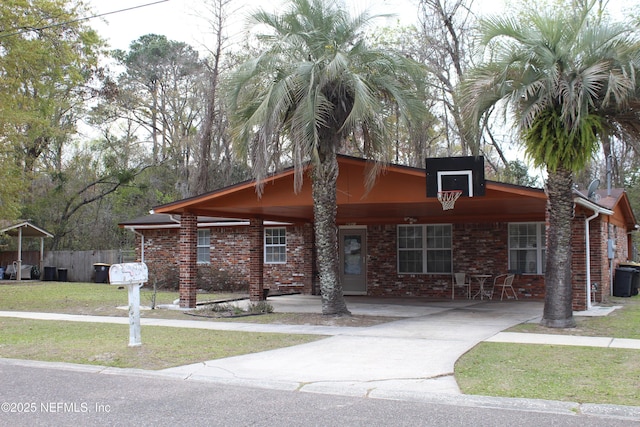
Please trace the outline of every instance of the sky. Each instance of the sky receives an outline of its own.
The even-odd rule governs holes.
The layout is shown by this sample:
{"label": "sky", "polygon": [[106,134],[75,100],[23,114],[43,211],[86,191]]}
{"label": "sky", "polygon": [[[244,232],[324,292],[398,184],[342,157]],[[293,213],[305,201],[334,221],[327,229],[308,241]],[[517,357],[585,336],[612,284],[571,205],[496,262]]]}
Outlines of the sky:
{"label": "sky", "polygon": [[[156,34],[165,35],[168,39],[187,43],[204,54],[207,45],[212,46],[213,39],[209,34],[206,18],[207,14],[203,6],[206,0],[86,0],[96,14],[109,14],[101,18],[90,19],[89,24],[104,38],[108,40],[110,48],[127,50],[131,42],[146,34]],[[394,24],[397,18],[404,24],[414,23],[417,18],[417,0],[343,0],[357,11],[369,10],[373,13],[393,13],[397,15],[389,24]],[[243,33],[245,17],[259,7],[275,7],[285,0],[231,0],[230,7],[234,8],[230,35]],[[477,13],[487,15],[502,13],[509,10],[509,2],[514,0],[474,0]],[[620,10],[624,5],[639,4],[640,0],[609,0],[610,9],[619,16]]]}
{"label": "sky", "polygon": [[[198,1],[190,0],[170,0],[166,1],[152,0],[90,0],[89,3],[95,14],[109,14],[98,18],[91,19],[88,25],[97,30],[102,37],[107,39],[111,48],[116,49],[128,49],[130,43],[143,35],[151,33],[165,35],[170,39],[187,42],[195,47],[203,41],[201,34],[204,21],[196,15],[195,11]],[[115,13],[110,12],[122,11]]]}
{"label": "sky", "polygon": [[[87,0],[97,15],[124,9],[129,9],[125,11],[90,20],[90,25],[98,31],[101,36],[108,39],[112,48],[128,49],[130,43],[143,35],[152,33],[166,35],[168,39],[186,42],[200,51],[207,42],[208,26],[202,0]],[[369,8],[375,13],[394,13],[404,22],[409,22],[416,18],[416,0],[344,0],[358,11]],[[231,30],[240,33],[244,26],[244,18],[252,11],[260,7],[279,4],[281,0],[266,2],[262,0],[231,0],[230,10],[234,10]],[[492,4],[500,0],[487,0]],[[136,9],[130,9],[135,6],[143,6]]]}
{"label": "sky", "polygon": [[[173,40],[186,42],[198,50],[203,51],[206,44],[211,45],[206,18],[205,0],[86,0],[96,14],[110,13],[102,18],[90,19],[90,25],[98,31],[100,35],[109,41],[111,48],[127,50],[130,43],[143,35],[152,33],[164,35]],[[401,22],[408,24],[414,22],[417,16],[417,0],[343,0],[357,11],[369,9],[374,13],[394,13]],[[230,31],[240,34],[244,26],[244,18],[252,11],[259,7],[277,6],[284,0],[231,0],[230,8],[234,12]],[[509,0],[475,0],[473,6],[479,14],[494,14],[509,10]],[[625,5],[638,4],[638,0],[609,0],[609,8],[617,14]],[[120,10],[124,11],[116,13],[111,13]]]}

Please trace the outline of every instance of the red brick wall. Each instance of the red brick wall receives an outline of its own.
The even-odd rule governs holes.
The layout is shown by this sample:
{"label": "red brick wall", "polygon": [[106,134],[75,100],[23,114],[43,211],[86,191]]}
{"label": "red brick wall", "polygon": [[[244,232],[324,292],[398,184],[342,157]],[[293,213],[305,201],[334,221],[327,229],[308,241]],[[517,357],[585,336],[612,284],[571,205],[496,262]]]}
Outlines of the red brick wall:
{"label": "red brick wall", "polygon": [[[397,225],[377,225],[368,227],[368,270],[367,274],[368,294],[374,296],[416,296],[436,298],[451,298],[451,274],[397,274]],[[488,274],[495,275],[508,272],[508,223],[487,223],[485,224],[454,224],[452,230],[453,270],[473,274]],[[539,299],[544,298],[544,276],[536,275],[517,275],[513,285],[519,298],[530,298]],[[464,298],[464,288],[456,288],[456,298]],[[492,281],[486,283],[492,286]]]}
{"label": "red brick wall", "polygon": [[[140,232],[144,234],[144,260],[148,267],[149,275],[149,283],[152,287],[154,283],[160,288],[177,289],[179,284],[178,243],[178,229],[141,230]],[[136,254],[138,260],[141,260],[141,237],[137,236]]]}
{"label": "red brick wall", "polygon": [[264,264],[264,287],[274,290],[303,292],[301,293],[310,294],[312,290],[313,273],[314,269],[313,243],[313,230],[311,225],[287,227],[287,264]]}
{"label": "red brick wall", "polygon": [[[368,294],[372,296],[416,296],[438,298],[451,298],[451,276],[447,274],[397,274],[397,225],[368,225],[367,232],[368,251],[367,266]],[[483,224],[456,224],[452,225],[454,270],[470,273],[485,273],[494,275],[508,272],[508,223],[487,223]],[[198,265],[198,286],[215,286],[214,281],[227,280],[227,286],[235,286],[239,289],[248,291],[249,275],[250,246],[248,226],[211,228],[211,266]],[[264,288],[274,291],[297,291],[309,294],[313,291],[315,264],[313,256],[313,227],[308,224],[287,227],[287,264],[263,264]],[[605,300],[610,293],[609,261],[607,257],[607,232],[616,237],[617,249],[614,267],[628,257],[627,236],[623,229],[604,222],[598,217],[590,222],[591,258],[591,271],[592,283],[597,283],[596,303]],[[178,229],[164,230],[145,230],[145,261],[149,267],[150,283],[154,280],[160,285],[177,287],[179,278],[177,242]],[[573,226],[573,245],[572,284],[574,291],[574,309],[579,310],[586,308],[586,277],[584,213],[578,210]],[[544,299],[544,275],[516,275],[513,285],[520,299]],[[464,298],[463,289],[458,287],[456,298]]]}
{"label": "red brick wall", "polygon": [[[248,292],[250,271],[250,240],[247,225],[238,227],[215,227],[210,229],[211,250],[210,255],[210,265],[201,264],[197,266],[197,284],[199,288],[219,289]],[[311,293],[313,277],[313,230],[311,225],[287,226],[287,264],[264,264],[264,287],[276,291]],[[139,230],[145,237],[145,261],[149,270],[150,285],[156,282],[158,287],[177,289],[179,285],[179,254],[178,249],[179,229],[160,229],[158,230]],[[140,260],[140,237],[138,237],[136,252]]]}
{"label": "red brick wall", "polygon": [[613,229],[611,231],[611,235],[615,240],[616,251],[615,253],[614,268],[617,267],[620,262],[624,262],[628,261],[631,257],[629,251],[628,237],[625,230],[622,228],[608,224],[608,227]]}
{"label": "red brick wall", "polygon": [[[597,217],[589,222],[589,235],[591,252],[590,259],[592,293],[591,298],[592,303],[596,303],[605,302],[610,294],[610,276],[609,272],[610,264],[608,257],[607,223],[602,221],[602,217]],[[587,284],[586,267],[584,260],[584,249],[579,252],[582,256],[577,260],[578,262],[575,268],[584,268],[584,275],[575,275],[579,280],[577,284],[574,277],[574,310],[583,310],[587,308],[586,289]],[[578,232],[585,233],[584,228],[585,216],[580,216],[582,227],[578,227]],[[584,237],[578,241],[582,246],[582,248],[586,248]]]}
{"label": "red brick wall", "polygon": [[[602,216],[599,216],[589,222],[590,258],[591,278],[592,290],[595,283],[597,288],[591,297],[592,303],[606,302],[611,294],[611,261],[608,257],[608,241],[610,237],[615,240],[615,257],[613,261],[613,274],[618,264],[628,259],[628,245],[626,233],[624,229],[604,221]],[[572,227],[572,246],[573,250],[572,267],[573,309],[579,311],[587,310],[587,302],[586,239],[585,235],[586,219],[589,214],[578,208]]]}
{"label": "red brick wall", "polygon": [[[212,271],[202,278],[203,283],[212,289],[223,288],[239,291],[248,292],[250,267],[250,242],[247,225],[240,227],[220,227],[210,228],[210,266],[202,265],[198,266],[202,270]],[[226,282],[226,286],[222,286],[221,280]]]}

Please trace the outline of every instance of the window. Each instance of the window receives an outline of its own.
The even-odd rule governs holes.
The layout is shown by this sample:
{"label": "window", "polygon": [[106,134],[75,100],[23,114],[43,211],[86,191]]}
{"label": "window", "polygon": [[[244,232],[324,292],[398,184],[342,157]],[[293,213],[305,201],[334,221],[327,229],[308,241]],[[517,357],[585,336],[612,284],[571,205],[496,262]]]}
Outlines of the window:
{"label": "window", "polygon": [[449,274],[452,270],[452,257],[451,240],[452,229],[450,225],[399,225],[397,230],[398,236],[398,272],[402,274],[413,273],[417,274],[430,273],[444,273]]}
{"label": "window", "polygon": [[273,264],[286,263],[286,228],[265,228],[264,233],[264,262],[268,264]]}
{"label": "window", "polygon": [[198,231],[197,246],[197,263],[202,264],[210,264],[210,229],[203,229]]}
{"label": "window", "polygon": [[545,232],[545,223],[511,223],[509,226],[509,269],[518,273],[539,274],[544,274],[546,249]]}

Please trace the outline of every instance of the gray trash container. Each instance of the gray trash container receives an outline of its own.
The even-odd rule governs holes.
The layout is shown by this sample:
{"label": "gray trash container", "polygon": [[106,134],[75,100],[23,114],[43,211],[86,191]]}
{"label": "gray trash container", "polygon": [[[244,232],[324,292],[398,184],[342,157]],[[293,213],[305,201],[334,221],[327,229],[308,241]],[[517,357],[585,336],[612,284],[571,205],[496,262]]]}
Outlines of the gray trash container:
{"label": "gray trash container", "polygon": [[94,265],[93,263],[95,274],[95,283],[108,283],[109,281],[109,272],[110,264],[102,263],[95,263]]}
{"label": "gray trash container", "polygon": [[632,294],[632,288],[633,276],[636,272],[636,270],[632,268],[624,267],[620,267],[615,270],[613,296],[620,297],[630,297]]}
{"label": "gray trash container", "polygon": [[44,273],[43,280],[46,281],[55,281],[56,277],[56,267],[54,266],[45,266],[44,269]]}
{"label": "gray trash container", "polygon": [[631,296],[638,295],[640,287],[640,264],[632,262],[626,262],[624,263],[620,263],[619,266],[621,268],[629,268],[635,270],[632,276],[631,291]]}

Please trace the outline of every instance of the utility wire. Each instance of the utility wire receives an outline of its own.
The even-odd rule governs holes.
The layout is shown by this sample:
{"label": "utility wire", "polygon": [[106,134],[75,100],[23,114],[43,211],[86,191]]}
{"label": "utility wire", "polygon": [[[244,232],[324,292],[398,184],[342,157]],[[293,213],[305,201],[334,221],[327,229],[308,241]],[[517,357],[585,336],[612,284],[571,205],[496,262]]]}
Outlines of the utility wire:
{"label": "utility wire", "polygon": [[167,2],[170,0],[160,0],[154,2],[113,11],[72,20],[59,23],[52,24],[40,27],[34,28],[24,28],[14,32],[10,33],[2,34],[0,32],[0,39],[3,38],[19,35],[27,32],[44,30],[87,20],[101,17],[109,15],[128,11],[136,9],[155,5],[161,3]]}

